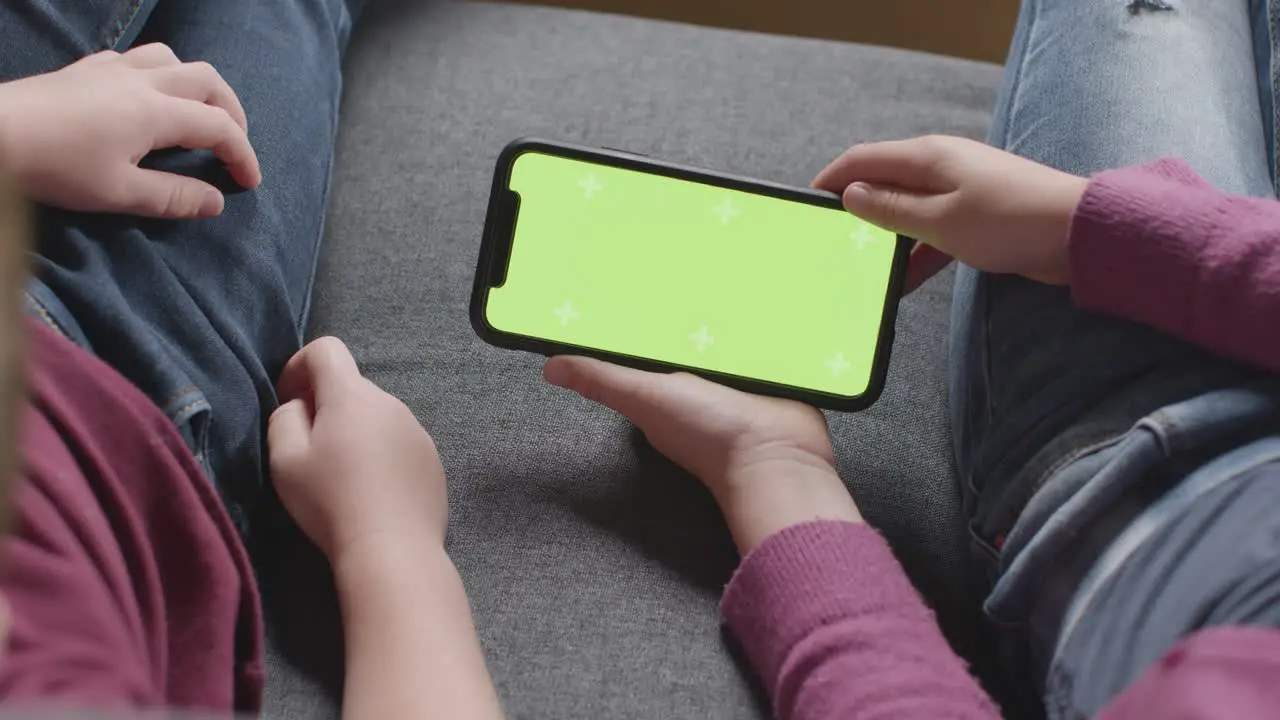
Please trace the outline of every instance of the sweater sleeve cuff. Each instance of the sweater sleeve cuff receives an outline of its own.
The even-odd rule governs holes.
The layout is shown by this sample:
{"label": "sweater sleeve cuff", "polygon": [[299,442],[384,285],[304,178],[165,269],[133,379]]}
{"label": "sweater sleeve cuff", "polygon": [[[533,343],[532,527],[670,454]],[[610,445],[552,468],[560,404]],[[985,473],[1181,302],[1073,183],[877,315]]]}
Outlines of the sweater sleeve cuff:
{"label": "sweater sleeve cuff", "polygon": [[790,527],[772,535],[745,557],[726,590],[721,606],[728,625],[757,669],[764,677],[774,677],[792,646],[817,627],[842,619],[891,611],[898,617],[916,615],[921,622],[932,624],[934,618],[911,585],[883,537],[866,524],[834,521],[818,521]]}
{"label": "sweater sleeve cuff", "polygon": [[[1072,293],[1078,308],[1104,313],[1181,334],[1189,322],[1191,291],[1197,277],[1195,261],[1199,248],[1187,244],[1209,236],[1209,227],[1200,227],[1212,216],[1203,212],[1169,213],[1184,204],[1188,187],[1200,189],[1209,187],[1183,160],[1165,159],[1151,164],[1099,173],[1092,178],[1073,217],[1068,238]],[[1135,284],[1140,284],[1143,292],[1134,292]]]}

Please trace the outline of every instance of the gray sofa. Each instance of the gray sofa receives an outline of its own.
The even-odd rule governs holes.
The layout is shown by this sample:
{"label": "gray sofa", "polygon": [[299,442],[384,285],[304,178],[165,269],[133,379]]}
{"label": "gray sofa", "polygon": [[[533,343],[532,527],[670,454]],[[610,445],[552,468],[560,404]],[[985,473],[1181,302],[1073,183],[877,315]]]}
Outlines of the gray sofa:
{"label": "gray sofa", "polygon": [[[646,447],[624,420],[541,382],[540,358],[492,349],[474,337],[467,318],[468,295],[494,160],[508,140],[528,134],[628,149],[667,159],[776,181],[805,184],[824,164],[854,142],[940,132],[982,138],[1001,74],[995,66],[872,47],[740,33],[563,10],[484,4],[376,2],[352,42],[325,248],[318,271],[310,333],[345,338],[370,378],[408,403],[438,442],[451,485],[450,550],[467,585],[492,673],[511,718],[767,718],[768,706],[718,618],[718,597],[737,560],[727,532],[706,492]],[[945,390],[950,274],[903,300],[888,386],[880,402],[865,413],[830,417],[842,473],[869,520],[889,537],[907,570],[941,617],[953,645],[983,666],[980,625],[966,585],[966,535],[953,478]],[[341,688],[341,635],[330,579],[322,561],[278,515],[254,546],[268,613],[268,717],[335,716]]]}

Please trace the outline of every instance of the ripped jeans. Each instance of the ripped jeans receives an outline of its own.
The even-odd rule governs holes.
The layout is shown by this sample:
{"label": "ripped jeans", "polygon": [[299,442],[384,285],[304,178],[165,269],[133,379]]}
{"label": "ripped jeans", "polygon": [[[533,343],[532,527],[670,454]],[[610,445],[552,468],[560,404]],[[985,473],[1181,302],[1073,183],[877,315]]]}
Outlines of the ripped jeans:
{"label": "ripped jeans", "polygon": [[[242,531],[265,478],[264,424],[276,401],[273,384],[284,364],[300,347],[323,225],[341,87],[340,65],[359,0],[82,0],[73,4],[48,0],[8,0],[0,5],[0,81],[49,72],[94,52],[156,42],[168,43],[182,61],[206,60],[214,65],[236,92],[248,116],[249,136],[262,167],[263,183],[254,191],[228,194],[222,216],[200,221],[164,221],[39,209],[35,272],[26,297],[27,311],[111,364],[170,416],[219,490]],[[167,152],[148,158],[151,167],[195,175],[222,186],[220,166],[205,152]]]}
{"label": "ripped jeans", "polygon": [[[1215,554],[1188,546],[1185,557],[1196,580],[1191,589],[1161,586],[1169,576],[1138,578],[1123,569],[1147,562],[1152,533],[1243,473],[1280,457],[1280,384],[1274,376],[1230,362],[1140,326],[1076,310],[1067,290],[961,267],[954,298],[950,397],[956,453],[986,613],[995,627],[1010,685],[1026,690],[1026,703],[1063,718],[1092,717],[1179,639],[1204,623],[1277,623],[1271,608],[1222,619],[1194,617],[1188,592],[1210,598],[1233,589],[1241,571],[1221,554],[1251,544],[1279,552],[1280,521],[1257,521],[1243,505],[1227,506],[1215,521],[1229,536]],[[1223,191],[1263,197],[1276,196],[1276,3],[1263,0],[1024,0],[989,142],[1009,151],[1079,175],[1176,155]]]}

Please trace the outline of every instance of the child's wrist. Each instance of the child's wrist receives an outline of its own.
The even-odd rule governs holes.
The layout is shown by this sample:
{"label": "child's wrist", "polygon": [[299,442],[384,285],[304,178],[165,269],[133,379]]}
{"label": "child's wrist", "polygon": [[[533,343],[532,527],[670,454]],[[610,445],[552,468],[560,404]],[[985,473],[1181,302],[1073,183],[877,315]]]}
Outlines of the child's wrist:
{"label": "child's wrist", "polygon": [[386,532],[371,534],[347,540],[335,546],[329,560],[340,590],[348,579],[359,578],[358,583],[367,583],[384,575],[393,577],[401,572],[422,573],[426,571],[452,567],[452,562],[440,541],[429,533],[396,533]]}
{"label": "child's wrist", "polygon": [[862,523],[863,519],[853,499],[834,469],[817,464],[796,463],[752,467],[731,477],[716,498],[740,553],[744,556],[773,534],[792,526],[816,520],[831,520]]}

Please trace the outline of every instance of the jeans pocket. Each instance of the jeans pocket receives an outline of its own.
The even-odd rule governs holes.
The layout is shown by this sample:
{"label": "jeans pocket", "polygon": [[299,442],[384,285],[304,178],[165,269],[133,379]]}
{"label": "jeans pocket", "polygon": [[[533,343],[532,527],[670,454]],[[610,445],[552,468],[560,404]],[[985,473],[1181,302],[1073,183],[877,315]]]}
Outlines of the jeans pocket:
{"label": "jeans pocket", "polygon": [[208,440],[212,409],[203,392],[195,385],[188,385],[175,391],[167,402],[162,405],[161,409],[176,427],[200,466],[207,476],[211,477],[208,461]]}
{"label": "jeans pocket", "polygon": [[244,534],[247,530],[247,515],[240,503],[234,500],[215,476],[209,455],[210,429],[212,422],[212,408],[202,390],[192,384],[175,391],[169,401],[161,408],[173,423],[190,450],[205,479],[210,482],[223,503],[236,527]]}
{"label": "jeans pocket", "polygon": [[24,312],[92,354],[93,349],[89,341],[71,313],[45,284],[37,278],[28,279],[23,298]]}

